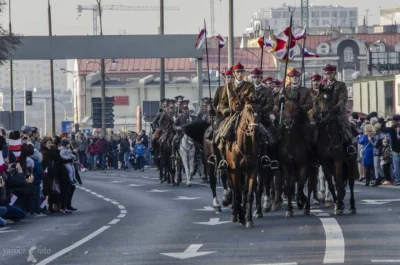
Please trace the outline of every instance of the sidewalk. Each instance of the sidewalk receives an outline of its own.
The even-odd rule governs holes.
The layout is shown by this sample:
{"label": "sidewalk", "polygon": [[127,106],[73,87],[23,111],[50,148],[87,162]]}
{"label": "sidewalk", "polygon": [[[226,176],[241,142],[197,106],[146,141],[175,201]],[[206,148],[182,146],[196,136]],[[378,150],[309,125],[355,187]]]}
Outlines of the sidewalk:
{"label": "sidewalk", "polygon": [[[381,188],[396,189],[400,189],[400,186],[386,185],[380,185],[372,188]],[[357,185],[360,185],[365,186],[365,183],[357,181],[355,181],[356,186]]]}

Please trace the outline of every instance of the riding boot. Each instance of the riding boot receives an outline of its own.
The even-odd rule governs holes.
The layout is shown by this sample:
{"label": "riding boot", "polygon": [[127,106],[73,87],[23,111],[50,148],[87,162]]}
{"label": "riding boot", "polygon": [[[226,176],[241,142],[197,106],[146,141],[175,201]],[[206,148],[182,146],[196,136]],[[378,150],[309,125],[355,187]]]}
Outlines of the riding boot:
{"label": "riding boot", "polygon": [[222,140],[219,146],[218,146],[220,153],[221,157],[221,161],[219,162],[218,169],[221,170],[226,170],[228,169],[228,165],[226,160],[225,159],[225,143],[222,142]]}
{"label": "riding boot", "polygon": [[175,157],[176,153],[176,145],[177,145],[174,141],[172,144],[172,149],[171,147],[172,151],[172,154],[170,158],[172,159],[176,159],[176,155]]}
{"label": "riding boot", "polygon": [[267,143],[265,140],[262,142],[262,146],[261,161],[261,167],[265,168],[266,167],[270,167],[271,165],[271,160],[268,156],[267,154],[268,146],[267,148]]}

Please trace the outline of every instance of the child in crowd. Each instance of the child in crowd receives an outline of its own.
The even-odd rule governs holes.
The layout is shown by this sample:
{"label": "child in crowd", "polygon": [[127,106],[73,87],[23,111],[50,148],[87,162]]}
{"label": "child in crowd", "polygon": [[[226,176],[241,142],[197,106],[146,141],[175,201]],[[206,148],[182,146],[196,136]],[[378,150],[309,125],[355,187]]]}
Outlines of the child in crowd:
{"label": "child in crowd", "polygon": [[383,169],[385,179],[382,185],[391,185],[391,176],[390,172],[392,159],[391,158],[391,149],[389,144],[388,143],[388,139],[386,138],[382,140],[383,149],[382,147],[381,165]]}
{"label": "child in crowd", "polygon": [[75,168],[73,163],[76,158],[72,151],[69,147],[69,140],[65,138],[64,137],[61,141],[61,145],[59,148],[60,152],[60,156],[64,163],[64,164],[68,171],[71,184],[74,185],[77,183],[75,176]]}

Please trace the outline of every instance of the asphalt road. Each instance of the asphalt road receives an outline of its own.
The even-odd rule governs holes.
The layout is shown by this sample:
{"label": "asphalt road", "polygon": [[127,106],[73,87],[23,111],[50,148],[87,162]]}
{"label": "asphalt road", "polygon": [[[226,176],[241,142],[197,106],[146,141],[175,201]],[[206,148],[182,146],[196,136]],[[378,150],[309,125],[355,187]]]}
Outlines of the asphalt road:
{"label": "asphalt road", "polygon": [[[284,210],[265,214],[263,219],[255,219],[255,227],[249,228],[230,222],[230,208],[223,208],[221,215],[215,215],[210,207],[212,203],[211,191],[207,186],[196,184],[191,187],[173,187],[167,184],[159,184],[156,171],[149,169],[144,172],[130,172],[116,171],[83,173],[84,185],[75,192],[74,205],[79,211],[69,215],[30,218],[21,222],[0,230],[0,264],[80,264],[112,265],[135,264],[212,264],[219,265],[244,264],[400,264],[399,244],[400,240],[400,188],[390,187],[366,187],[356,184],[357,215],[348,215],[348,204],[345,215],[337,217],[333,215],[333,208],[317,207],[312,210],[312,215],[307,217],[302,215],[302,211],[296,210],[293,218],[284,218]],[[222,189],[218,189],[220,201],[222,196]],[[194,180],[199,184],[199,177]]]}

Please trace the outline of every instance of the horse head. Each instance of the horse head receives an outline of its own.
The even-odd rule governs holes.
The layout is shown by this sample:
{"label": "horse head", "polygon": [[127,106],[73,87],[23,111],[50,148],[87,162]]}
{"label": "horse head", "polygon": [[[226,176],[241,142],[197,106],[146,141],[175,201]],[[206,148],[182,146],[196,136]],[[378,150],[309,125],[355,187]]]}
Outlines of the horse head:
{"label": "horse head", "polygon": [[259,108],[258,105],[257,105],[252,102],[246,102],[245,106],[242,112],[242,116],[241,129],[244,130],[247,136],[254,136],[255,130],[259,123],[260,116],[258,112],[259,112]]}
{"label": "horse head", "polygon": [[316,120],[321,123],[322,122],[326,122],[330,121],[332,113],[331,111],[333,107],[333,98],[332,93],[331,93],[327,91],[321,91],[317,101],[316,104],[316,111],[315,116],[316,114]]}

